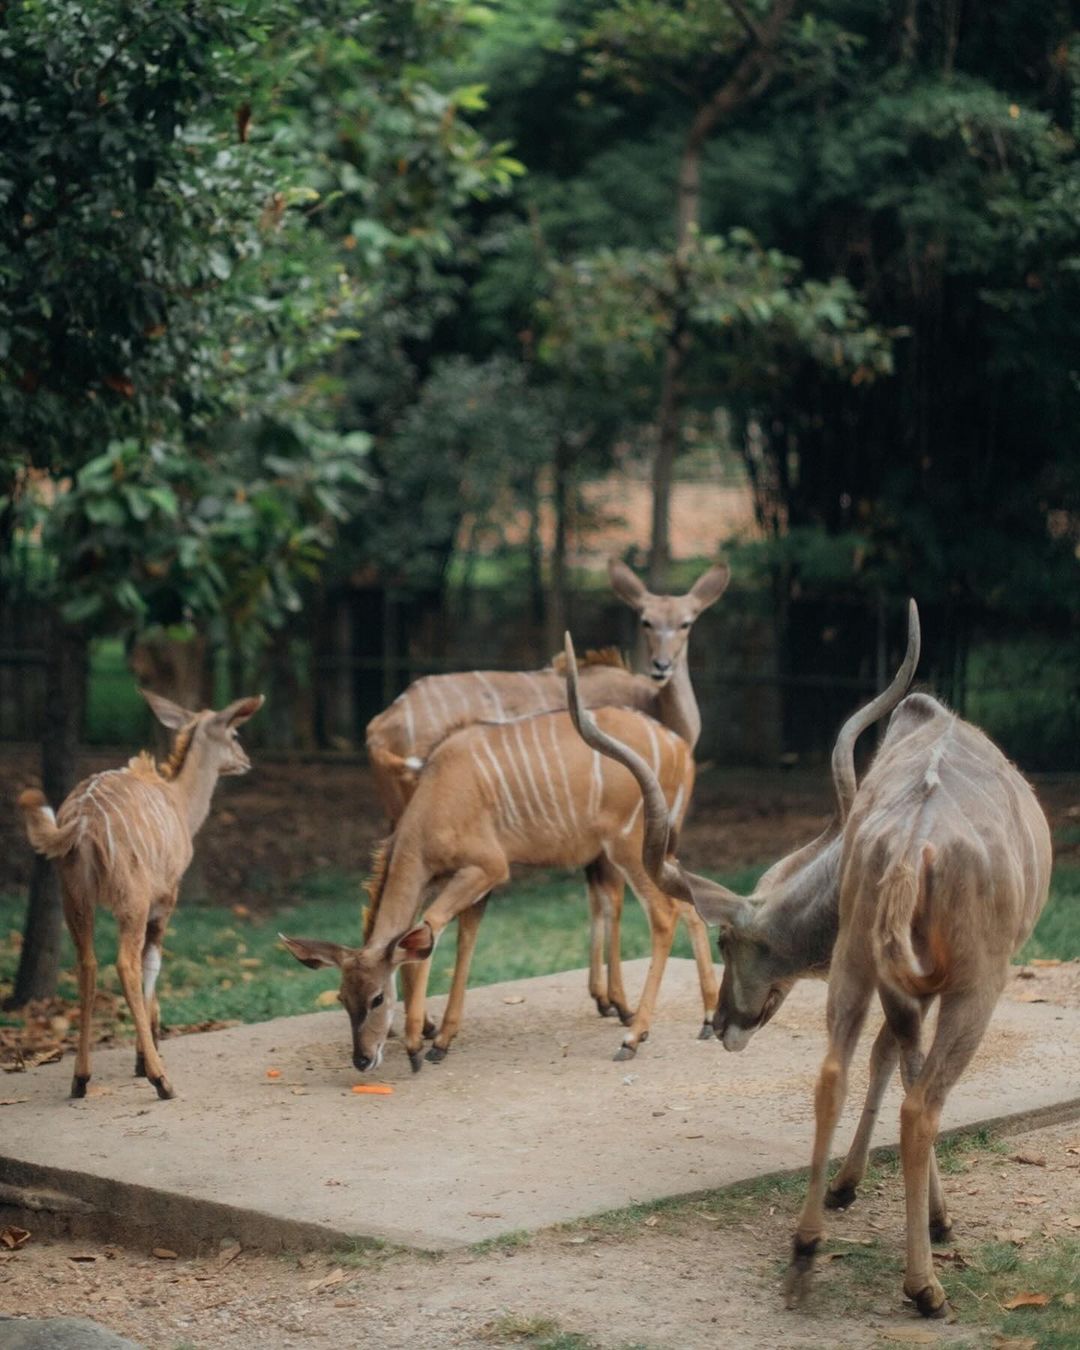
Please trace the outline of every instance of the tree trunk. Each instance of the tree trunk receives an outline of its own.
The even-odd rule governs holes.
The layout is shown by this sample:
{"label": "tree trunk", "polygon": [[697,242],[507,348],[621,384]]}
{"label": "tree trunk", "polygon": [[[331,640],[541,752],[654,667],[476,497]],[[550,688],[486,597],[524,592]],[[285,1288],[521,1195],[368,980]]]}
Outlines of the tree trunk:
{"label": "tree trunk", "polygon": [[665,591],[671,557],[670,536],[670,508],[674,470],[681,437],[682,403],[683,399],[682,376],[686,363],[688,343],[680,315],[676,319],[666,347],[658,422],[658,442],[652,466],[652,521],[648,576],[649,587],[659,594]]}
{"label": "tree trunk", "polygon": [[[43,790],[51,806],[57,808],[75,784],[77,752],[84,711],[86,670],[86,644],[84,638],[64,625],[56,613],[50,617],[46,652],[45,675],[46,715],[41,745]],[[36,855],[30,886],[20,959],[12,995],[3,1006],[18,1009],[31,1000],[53,997],[57,988],[64,917],[56,868],[48,860]]]}
{"label": "tree trunk", "polygon": [[565,438],[560,438],[555,448],[553,472],[554,537],[551,561],[551,571],[545,630],[546,647],[545,660],[562,650],[564,633],[568,623],[567,582],[567,525],[571,453]]}

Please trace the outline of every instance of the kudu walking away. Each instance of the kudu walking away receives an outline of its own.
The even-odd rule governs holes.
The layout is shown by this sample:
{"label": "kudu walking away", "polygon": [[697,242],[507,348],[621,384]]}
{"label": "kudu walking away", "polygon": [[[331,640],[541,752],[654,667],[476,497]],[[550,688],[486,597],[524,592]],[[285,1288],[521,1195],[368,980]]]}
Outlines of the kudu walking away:
{"label": "kudu walking away", "polygon": [[[828,973],[828,1050],[815,1094],[816,1130],[809,1194],[795,1235],[793,1259],[784,1285],[791,1305],[803,1297],[824,1227],[823,1207],[848,1206],[864,1173],[872,1128],[885,1089],[899,1058],[906,1095],[901,1111],[901,1150],[907,1206],[907,1260],[904,1289],[925,1316],[943,1316],[948,1306],[932,1266],[930,1242],[946,1238],[951,1228],[933,1153],[942,1105],[978,1046],[1007,977],[1009,959],[1029,935],[1046,900],[1051,865],[1050,830],[1031,788],[988,738],[924,693],[903,698],[918,659],[918,613],[911,603],[907,657],[891,687],[846,723],[837,740],[832,763],[838,806],[836,819],[821,837],[765,872],[752,897],[744,898],[667,860],[668,826],[657,808],[649,766],[599,731],[571,694],[571,712],[587,742],[632,768],[646,798],[645,856],[646,869],[669,894],[692,899],[705,921],[719,924],[724,971],[715,1025],[727,1048],[740,1050],[777,1009],[797,978]],[[848,1065],[875,988],[887,1018],[871,1051],[870,1083],[860,1123],[846,1159],[826,1191],[826,1163],[845,1092]],[[862,785],[857,786],[852,750],[859,733],[895,706],[886,736]],[[920,1045],[922,1022],[934,996],[940,998],[937,1031],[924,1061]]]}
{"label": "kudu walking away", "polygon": [[163,1100],[175,1096],[157,1049],[160,1019],[156,987],[166,926],[177,900],[180,881],[192,858],[192,840],[206,818],[218,777],[247,773],[251,764],[238,739],[238,728],[262,706],[262,696],[240,699],[221,711],[191,712],[160,696],[142,691],[157,719],[176,734],[172,755],[160,766],[146,752],[132,759],[126,767],[96,774],[77,785],[54,815],[40,790],[24,790],[18,801],[32,847],[57,863],[67,924],[75,945],[80,999],[80,1032],[71,1096],[84,1097],[90,1076],[91,1027],[97,968],[93,938],[95,906],[111,909],[117,921],[119,943],[117,969],[138,1037],[135,1074],[148,1077]]}

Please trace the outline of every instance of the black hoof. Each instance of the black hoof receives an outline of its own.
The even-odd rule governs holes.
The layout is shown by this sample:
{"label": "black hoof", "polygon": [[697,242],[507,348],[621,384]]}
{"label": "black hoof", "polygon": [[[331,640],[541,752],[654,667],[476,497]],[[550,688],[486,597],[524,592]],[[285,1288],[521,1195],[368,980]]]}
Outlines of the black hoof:
{"label": "black hoof", "polygon": [[637,1047],[633,1045],[623,1044],[613,1057],[616,1062],[626,1061],[635,1058]]}
{"label": "black hoof", "polygon": [[423,1066],[423,1056],[419,1050],[407,1052],[411,1068],[413,1073],[419,1073]]}
{"label": "black hoof", "polygon": [[173,1099],[176,1095],[174,1090],[164,1075],[156,1079],[149,1079],[155,1088],[159,1099],[166,1100]]}
{"label": "black hoof", "polygon": [[449,1047],[440,1047],[436,1045],[432,1045],[428,1050],[425,1057],[429,1063],[440,1063],[444,1061],[448,1053]]}
{"label": "black hoof", "polygon": [[698,1034],[698,1039],[702,1041],[707,1041],[714,1038],[714,1029],[711,1019],[704,1022]]}
{"label": "black hoof", "polygon": [[831,1187],[826,1191],[824,1202],[826,1208],[833,1210],[845,1209],[854,1203],[857,1197],[857,1190],[854,1185],[848,1184],[835,1189]]}
{"label": "black hoof", "polygon": [[71,1098],[85,1098],[87,1091],[87,1086],[90,1079],[90,1075],[83,1075],[74,1074],[72,1081],[71,1090],[70,1094]]}
{"label": "black hoof", "polygon": [[606,1018],[618,1015],[618,1011],[612,1003],[605,999],[598,997],[594,999],[598,1013],[601,1017]]}
{"label": "black hoof", "polygon": [[618,1005],[614,1005],[620,1021],[624,1026],[630,1025],[634,1018],[634,1011],[623,1006]]}
{"label": "black hoof", "polygon": [[950,1220],[931,1219],[929,1226],[930,1241],[934,1244],[944,1244],[952,1241],[953,1229]]}
{"label": "black hoof", "polygon": [[925,1318],[944,1319],[949,1316],[950,1309],[947,1299],[940,1293],[940,1302],[935,1301],[939,1298],[939,1292],[928,1286],[919,1291],[913,1300],[920,1314]]}
{"label": "black hoof", "polygon": [[141,1053],[137,1053],[135,1059],[134,1076],[146,1078],[146,1071],[145,1056]]}
{"label": "black hoof", "polygon": [[429,1040],[433,1039],[437,1032],[437,1027],[434,1021],[429,1018],[425,1018],[422,1030],[422,1035],[425,1040]]}

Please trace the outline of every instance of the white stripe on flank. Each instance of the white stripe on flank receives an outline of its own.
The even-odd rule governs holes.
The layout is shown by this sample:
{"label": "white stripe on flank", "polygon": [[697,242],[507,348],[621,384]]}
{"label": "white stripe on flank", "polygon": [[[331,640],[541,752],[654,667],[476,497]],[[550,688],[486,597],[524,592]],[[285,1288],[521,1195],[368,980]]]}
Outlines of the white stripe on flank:
{"label": "white stripe on flank", "polygon": [[529,782],[530,790],[538,808],[538,815],[549,828],[555,828],[553,818],[549,813],[542,793],[534,775],[531,757],[524,743],[520,722],[514,724],[513,731],[517,741]]}
{"label": "white stripe on flank", "polygon": [[655,725],[652,718],[646,717],[644,720],[650,743],[652,755],[652,768],[655,775],[659,776],[660,772],[660,748],[658,739],[656,734]]}
{"label": "white stripe on flank", "polygon": [[497,720],[505,720],[505,714],[502,702],[494,685],[482,672],[473,672],[474,676],[478,680],[494,702]]}
{"label": "white stripe on flank", "polygon": [[599,751],[593,750],[592,755],[591,780],[590,785],[589,808],[590,819],[594,821],[599,811],[602,796],[602,772],[601,755]]}
{"label": "white stripe on flank", "polygon": [[565,792],[566,808],[566,815],[569,822],[569,828],[568,832],[572,834],[576,824],[576,815],[573,797],[565,763],[561,754],[556,734],[556,728],[557,714],[552,714],[547,717],[549,728],[549,737],[560,772]]}
{"label": "white stripe on flank", "polygon": [[545,685],[541,677],[533,672],[523,672],[534,691],[534,699],[533,710],[538,713],[549,709],[549,702]]}
{"label": "white stripe on flank", "polygon": [[112,784],[106,785],[100,782],[97,787],[105,793],[107,801],[122,826],[127,837],[131,852],[138,861],[144,861],[136,844],[135,839],[128,821],[122,798],[118,801],[113,795]]}
{"label": "white stripe on flank", "polygon": [[407,751],[411,752],[415,747],[416,743],[415,722],[411,700],[408,696],[408,690],[402,697],[405,721],[405,726],[407,741]]}
{"label": "white stripe on flank", "polygon": [[430,691],[432,695],[433,703],[437,702],[443,709],[442,722],[453,721],[453,712],[449,704],[444,691],[441,686],[439,676],[431,677]]}
{"label": "white stripe on flank", "polygon": [[515,797],[515,804],[520,805],[523,816],[527,818],[535,815],[533,804],[526,791],[524,777],[520,770],[507,732],[501,737],[500,744],[505,752],[507,768],[513,770]]}
{"label": "white stripe on flank", "polygon": [[430,677],[426,677],[413,686],[422,705],[421,711],[425,720],[423,724],[430,735],[436,721],[430,687]]}
{"label": "white stripe on flank", "polygon": [[530,722],[533,742],[536,747],[537,758],[542,767],[551,803],[558,820],[558,827],[565,835],[569,827],[568,823],[555,794],[554,784],[546,756],[540,742],[537,723],[539,719],[533,718]]}
{"label": "white stripe on flank", "polygon": [[642,808],[643,800],[639,793],[638,799],[630,818],[620,832],[622,836],[628,836],[633,829],[638,815]]}
{"label": "white stripe on flank", "polygon": [[497,759],[493,754],[486,738],[481,737],[481,745],[491,764],[499,781],[501,790],[500,797],[506,807],[507,816],[510,828],[520,827],[521,820],[506,778]]}

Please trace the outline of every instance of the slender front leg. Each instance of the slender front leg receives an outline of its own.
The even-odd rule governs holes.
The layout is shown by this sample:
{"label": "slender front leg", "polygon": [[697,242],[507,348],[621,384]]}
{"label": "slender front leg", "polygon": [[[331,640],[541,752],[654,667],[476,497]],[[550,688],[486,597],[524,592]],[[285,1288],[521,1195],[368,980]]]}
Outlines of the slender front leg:
{"label": "slender front leg", "polygon": [[661,892],[639,868],[636,874],[631,873],[631,883],[636,893],[643,898],[649,918],[651,941],[650,965],[636,1012],[624,1037],[622,1046],[615,1056],[616,1061],[633,1058],[638,1047],[648,1036],[659,988],[672,945],[677,919],[676,903]]}
{"label": "slender front leg", "polygon": [[713,1020],[718,1001],[719,989],[712,957],[707,927],[692,906],[680,903],[679,912],[689,931],[697,969],[704,1010],[704,1021],[698,1039],[708,1040],[714,1037]]}
{"label": "slender front leg", "polygon": [[614,1011],[608,996],[608,987],[604,969],[604,952],[606,931],[608,926],[607,905],[603,885],[601,865],[599,859],[587,865],[585,870],[590,929],[588,990],[596,1005],[599,1014],[604,1017],[611,1015]]}
{"label": "slender front leg", "polygon": [[429,1062],[438,1063],[444,1059],[453,1040],[459,1030],[468,982],[468,977],[475,948],[480,924],[489,896],[483,896],[458,916],[458,944],[451,988],[441,1025],[432,1045],[425,1057]]}
{"label": "slender front leg", "polygon": [[90,1053],[93,1013],[95,999],[97,964],[94,946],[94,914],[92,906],[70,895],[64,887],[63,902],[66,921],[75,947],[80,1003],[80,1021],[78,1045],[70,1095],[74,1098],[84,1098],[91,1074]]}
{"label": "slender front leg", "polygon": [[829,1184],[825,1197],[825,1207],[831,1209],[846,1208],[856,1200],[858,1186],[865,1175],[870,1144],[882,1099],[898,1061],[898,1045],[887,1020],[882,1026],[873,1044],[870,1060],[870,1079],[861,1117],[845,1160]]}
{"label": "slender front leg", "polygon": [[117,964],[121,985],[135,1024],[138,1052],[143,1058],[147,1076],[155,1087],[160,1098],[169,1099],[175,1094],[165,1075],[164,1065],[154,1044],[149,1016],[143,998],[141,982],[142,952],[145,927],[144,922],[136,921],[120,928]]}
{"label": "slender front leg", "polygon": [[[493,857],[489,865],[470,865],[454,875],[421,919],[431,930],[433,939],[437,939],[444,927],[507,878],[508,868],[503,857]],[[422,964],[410,995],[412,1003],[406,1007],[405,1047],[415,1072],[422,1063],[421,1056],[424,1010],[430,963],[429,959]],[[462,999],[469,966],[466,959],[463,975]],[[476,937],[474,928],[471,943],[467,944],[469,957]]]}
{"label": "slender front leg", "polygon": [[834,955],[828,1002],[829,1045],[819,1076],[815,1092],[815,1133],[808,1193],[793,1240],[793,1253],[784,1284],[787,1307],[794,1307],[805,1297],[817,1249],[824,1235],[824,1200],[829,1156],[836,1125],[846,1094],[848,1067],[864,1021],[872,987],[857,969],[847,969],[843,954]]}

